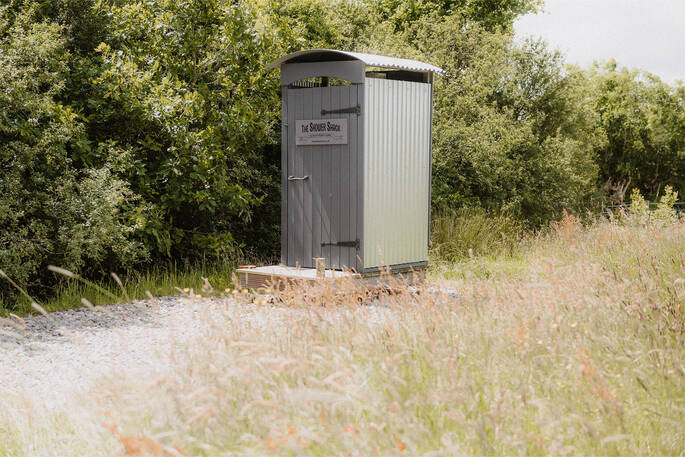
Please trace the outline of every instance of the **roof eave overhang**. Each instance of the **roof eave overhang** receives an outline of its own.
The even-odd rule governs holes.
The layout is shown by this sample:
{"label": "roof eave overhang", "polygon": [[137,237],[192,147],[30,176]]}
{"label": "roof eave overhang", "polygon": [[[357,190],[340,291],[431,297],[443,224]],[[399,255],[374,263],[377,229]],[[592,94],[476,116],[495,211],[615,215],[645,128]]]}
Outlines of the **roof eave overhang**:
{"label": "roof eave overhang", "polygon": [[[377,55],[327,49],[309,49],[295,52],[282,57],[268,64],[266,68],[273,69],[280,68],[280,66],[291,61],[301,57],[313,54],[330,54],[332,57],[337,55],[343,58],[342,60],[358,60],[364,63],[365,66],[371,67],[393,69],[425,73],[433,73],[444,76],[446,73],[443,69],[426,63],[414,60],[389,57]],[[335,62],[335,59],[330,60]],[[325,59],[320,62],[325,62]]]}

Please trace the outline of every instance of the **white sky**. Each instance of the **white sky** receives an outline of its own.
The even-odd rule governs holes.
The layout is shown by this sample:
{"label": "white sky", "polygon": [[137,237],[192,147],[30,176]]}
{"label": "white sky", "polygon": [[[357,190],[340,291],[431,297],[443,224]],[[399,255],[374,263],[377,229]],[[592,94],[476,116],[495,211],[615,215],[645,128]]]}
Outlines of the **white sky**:
{"label": "white sky", "polygon": [[587,67],[594,61],[603,61],[615,58],[620,66],[643,69],[660,76],[667,83],[672,84],[678,79],[685,80],[685,0],[545,0],[544,11],[535,15],[528,15],[521,18],[515,24],[516,35],[520,37],[530,36],[541,37],[553,48],[558,49],[565,54],[568,62]]}

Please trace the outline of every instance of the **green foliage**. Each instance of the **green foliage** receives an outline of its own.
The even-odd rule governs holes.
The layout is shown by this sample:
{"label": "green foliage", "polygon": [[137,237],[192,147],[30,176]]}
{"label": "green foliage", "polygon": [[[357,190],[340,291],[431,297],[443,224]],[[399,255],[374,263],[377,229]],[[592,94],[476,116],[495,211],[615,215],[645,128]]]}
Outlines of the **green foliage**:
{"label": "green foliage", "polygon": [[638,189],[634,188],[631,192],[630,199],[630,213],[634,221],[640,224],[646,224],[650,218],[649,209],[649,205],[644,198]]}
{"label": "green foliage", "polygon": [[43,4],[14,0],[1,10],[2,63],[1,102],[9,107],[0,113],[0,165],[7,170],[0,183],[5,195],[0,196],[0,263],[10,276],[29,286],[54,285],[55,279],[44,271],[47,262],[90,273],[140,266],[143,261],[172,257],[197,258],[235,256],[245,245],[265,253],[276,246],[279,190],[278,177],[278,74],[265,71],[265,64],[282,52],[273,32],[261,25],[256,3],[223,1],[197,2],[154,1],[145,3],[85,0],[60,0]]}
{"label": "green foliage", "polygon": [[136,207],[137,199],[130,192],[125,182],[113,177],[110,169],[106,167],[95,170],[85,170],[79,177],[79,182],[65,182],[59,190],[59,194],[63,196],[54,210],[61,215],[56,240],[59,245],[64,247],[64,254],[61,263],[69,268],[80,270],[84,267],[86,262],[102,263],[110,253],[124,266],[131,265],[148,254],[140,242],[128,240],[130,235],[142,229],[142,223],[136,213],[141,211],[142,207]]}
{"label": "green foliage", "polygon": [[541,42],[527,42],[519,46],[513,44],[509,35],[488,32],[476,26],[466,26],[459,17],[449,17],[443,20],[431,16],[421,26],[422,50],[431,56],[431,60],[447,70],[449,76],[437,79],[435,97],[433,206],[437,208],[452,208],[468,205],[505,210],[536,225],[557,217],[563,207],[576,212],[590,206],[598,194],[596,189],[597,169],[592,156],[593,148],[602,144],[604,138],[593,122],[593,114],[585,100],[586,81],[581,73],[573,69],[564,69],[560,54],[549,51]]}
{"label": "green foliage", "polygon": [[630,204],[628,213],[621,213],[621,220],[629,224],[646,225],[648,224],[658,226],[671,225],[677,222],[679,217],[675,207],[678,197],[678,193],[673,191],[672,186],[665,186],[664,193],[656,204],[656,208],[650,211],[650,204],[645,200],[638,188],[633,188],[630,195]]}
{"label": "green foliage", "polygon": [[672,186],[665,186],[664,192],[659,201],[656,209],[653,213],[653,218],[657,221],[664,223],[672,223],[679,218],[675,209],[675,204],[678,199],[678,193],[673,191]]}
{"label": "green foliage", "polygon": [[359,0],[56,0],[47,2],[8,0],[0,12],[0,267],[33,292],[58,287],[58,280],[44,269],[48,263],[65,266],[92,280],[114,270],[121,271],[176,259],[190,262],[231,258],[250,252],[269,259],[278,248],[280,205],[280,109],[278,72],[265,70],[267,63],[285,53],[305,48],[339,48],[421,59],[446,68],[448,75],[435,81],[433,205],[447,227],[469,212],[464,207],[483,208],[496,215],[502,212],[533,227],[557,218],[564,207],[575,213],[596,206],[609,192],[621,195],[632,185],[654,198],[668,185],[682,192],[685,175],[685,87],[669,87],[648,74],[618,70],[614,64],[588,72],[565,66],[561,55],[538,42],[514,43],[511,26],[516,16],[539,8],[539,0],[433,0],[429,1]]}
{"label": "green foliage", "polygon": [[275,168],[263,167],[263,148],[274,141],[274,127],[279,105],[275,75],[264,73],[271,43],[255,24],[256,18],[247,4],[237,5],[229,1],[193,2],[152,1],[144,3],[114,3],[103,6],[112,19],[110,43],[101,43],[96,50],[102,58],[102,72],[93,82],[114,110],[110,117],[116,116],[117,144],[129,150],[137,163],[127,171],[132,187],[157,209],[166,223],[155,227],[146,233],[162,241],[159,253],[187,256],[198,250],[214,255],[228,255],[241,245],[232,235],[234,229],[250,221],[252,209],[259,205],[265,192],[274,192]]}
{"label": "green foliage", "polygon": [[[655,198],[666,184],[679,189],[685,188],[685,86],[670,87],[649,73],[620,68],[612,61],[601,67],[596,66],[588,73],[595,86],[593,104],[601,125],[609,141],[596,150],[596,160],[600,167],[602,180],[608,188],[621,182],[635,186],[649,197]],[[619,195],[614,199],[620,203],[623,196]]]}
{"label": "green foliage", "polygon": [[414,0],[366,0],[372,6],[380,17],[394,24],[396,31],[403,30],[410,27],[416,22],[434,14],[441,16],[450,15],[459,17],[469,22],[478,24],[489,29],[506,28],[511,27],[516,17],[526,13],[535,11],[542,4],[542,0],[505,0],[494,2],[490,0],[430,0],[426,1]]}
{"label": "green foliage", "polygon": [[[0,264],[7,275],[23,284],[35,285],[45,281],[47,264],[57,262],[69,268],[77,269],[87,263],[96,268],[105,264],[130,265],[148,255],[145,247],[134,238],[140,226],[132,219],[138,204],[126,182],[115,178],[108,168],[76,169],[72,158],[86,142],[84,126],[78,114],[57,100],[64,91],[71,55],[62,36],[63,30],[59,25],[35,21],[35,8],[13,16],[7,8],[0,11],[0,104],[3,108],[0,115]],[[7,284],[2,282],[0,291],[8,293]]]}

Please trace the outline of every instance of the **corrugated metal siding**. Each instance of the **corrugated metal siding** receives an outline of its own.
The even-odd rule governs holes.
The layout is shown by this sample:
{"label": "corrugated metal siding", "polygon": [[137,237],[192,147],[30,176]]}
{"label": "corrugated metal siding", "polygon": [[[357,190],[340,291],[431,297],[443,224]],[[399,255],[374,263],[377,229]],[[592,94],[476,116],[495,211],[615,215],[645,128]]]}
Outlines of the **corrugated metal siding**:
{"label": "corrugated metal siding", "polygon": [[364,268],[427,261],[428,255],[427,251],[429,207],[431,115],[431,84],[368,78],[365,80],[364,129],[366,136],[364,140]]}

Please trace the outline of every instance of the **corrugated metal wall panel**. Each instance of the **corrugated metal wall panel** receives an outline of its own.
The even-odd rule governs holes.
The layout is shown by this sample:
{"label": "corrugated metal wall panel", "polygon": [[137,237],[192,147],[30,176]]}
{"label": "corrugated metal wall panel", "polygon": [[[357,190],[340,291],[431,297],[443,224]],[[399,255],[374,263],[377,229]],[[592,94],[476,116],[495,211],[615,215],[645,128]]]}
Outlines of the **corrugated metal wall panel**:
{"label": "corrugated metal wall panel", "polygon": [[430,171],[431,84],[368,78],[365,83],[364,114],[364,218],[364,268],[427,261]]}

